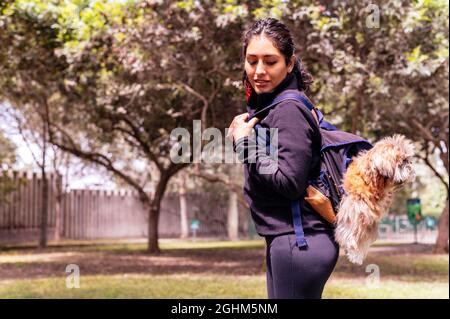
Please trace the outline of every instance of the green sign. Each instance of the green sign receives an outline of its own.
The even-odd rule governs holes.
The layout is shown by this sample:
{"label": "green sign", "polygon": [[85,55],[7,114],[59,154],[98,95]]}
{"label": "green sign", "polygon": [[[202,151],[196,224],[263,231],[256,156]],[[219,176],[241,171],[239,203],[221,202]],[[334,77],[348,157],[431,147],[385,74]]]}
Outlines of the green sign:
{"label": "green sign", "polygon": [[409,222],[413,225],[415,225],[419,224],[422,219],[421,206],[420,199],[418,198],[414,198],[412,199],[408,199],[407,202],[407,213]]}

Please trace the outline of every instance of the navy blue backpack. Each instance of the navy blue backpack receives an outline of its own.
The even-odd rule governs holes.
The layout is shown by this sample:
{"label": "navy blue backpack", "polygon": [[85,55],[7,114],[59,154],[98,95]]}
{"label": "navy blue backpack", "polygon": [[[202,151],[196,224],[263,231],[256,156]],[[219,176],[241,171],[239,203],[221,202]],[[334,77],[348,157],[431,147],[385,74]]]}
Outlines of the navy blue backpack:
{"label": "navy blue backpack", "polygon": [[[322,143],[320,153],[321,160],[320,167],[320,173],[312,180],[308,180],[306,192],[302,197],[296,200],[291,203],[296,240],[298,247],[307,247],[307,243],[303,232],[300,201],[304,200],[311,205],[312,208],[330,223],[334,224],[337,209],[341,199],[345,192],[342,186],[342,180],[348,166],[351,162],[353,157],[359,154],[360,151],[372,149],[373,145],[365,139],[354,134],[338,130],[335,126],[324,120],[323,114],[316,108],[312,104],[305,94],[297,90],[288,89],[275,98],[273,102],[268,106],[251,115],[250,118],[257,117],[262,113],[274,107],[283,101],[290,100],[298,101],[301,107],[306,106],[311,112],[315,113],[317,122],[321,136]],[[266,144],[266,152],[270,152],[270,139],[265,136],[262,141]],[[255,126],[257,134],[261,126],[258,122]],[[258,140],[262,137],[261,136],[256,135]]]}

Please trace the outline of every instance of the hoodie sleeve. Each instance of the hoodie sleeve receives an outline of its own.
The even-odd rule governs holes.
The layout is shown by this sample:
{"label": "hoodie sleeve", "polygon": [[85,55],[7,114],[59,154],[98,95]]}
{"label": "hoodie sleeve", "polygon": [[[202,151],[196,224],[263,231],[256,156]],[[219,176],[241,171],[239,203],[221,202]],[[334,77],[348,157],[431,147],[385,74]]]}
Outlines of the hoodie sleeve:
{"label": "hoodie sleeve", "polygon": [[301,107],[290,101],[286,101],[279,104],[268,117],[267,122],[270,122],[270,127],[278,130],[278,146],[275,155],[267,155],[265,147],[258,146],[254,137],[243,137],[236,141],[235,150],[238,155],[239,160],[247,165],[251,163],[255,163],[259,180],[277,192],[291,200],[297,199],[306,190],[307,179],[310,172],[312,162],[313,138],[315,132],[311,125],[311,120],[315,121],[307,107]]}

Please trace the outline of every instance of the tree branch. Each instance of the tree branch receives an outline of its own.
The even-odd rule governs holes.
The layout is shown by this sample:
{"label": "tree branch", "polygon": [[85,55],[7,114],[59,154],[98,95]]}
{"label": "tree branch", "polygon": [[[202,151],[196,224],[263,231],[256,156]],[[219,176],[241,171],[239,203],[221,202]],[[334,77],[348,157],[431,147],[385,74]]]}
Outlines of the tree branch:
{"label": "tree branch", "polygon": [[206,119],[206,117],[207,111],[209,107],[209,103],[208,101],[204,96],[197,92],[192,88],[188,85],[184,83],[180,82],[178,82],[184,89],[201,100],[203,102],[203,106],[201,116],[201,120],[203,125],[207,126]]}
{"label": "tree branch", "polygon": [[243,197],[241,192],[242,190],[242,186],[229,181],[228,177],[224,175],[218,174],[213,174],[202,172],[198,170],[195,171],[188,174],[191,176],[199,177],[212,183],[221,183],[225,185],[234,192],[238,195],[238,200],[240,204],[248,209],[249,207],[248,203],[245,201]]}
{"label": "tree branch", "polygon": [[66,145],[55,140],[54,134],[53,130],[49,129],[50,135],[50,142],[55,145],[62,150],[70,153],[78,157],[89,161],[104,167],[115,174],[138,192],[141,200],[145,203],[150,202],[150,198],[145,192],[139,184],[131,177],[125,174],[119,170],[115,168],[113,163],[108,157],[103,154],[96,152],[90,152],[82,151],[76,144],[71,137],[66,131],[61,128],[56,126],[55,124],[49,123],[49,127],[56,127],[58,131],[64,135],[64,137],[68,139],[70,146]]}
{"label": "tree branch", "polygon": [[426,156],[425,157],[418,155],[416,156],[419,158],[425,162],[425,163],[433,172],[440,180],[444,185],[447,191],[447,197],[449,194],[449,186],[442,175],[436,170],[430,161],[428,156],[428,152],[426,152]]}
{"label": "tree branch", "polygon": [[138,127],[125,115],[124,115],[120,117],[129,127],[132,130],[133,134],[132,134],[128,131],[125,130],[124,132],[128,133],[131,137],[135,139],[141,147],[145,154],[154,162],[160,172],[161,171],[163,170],[163,167],[156,156],[151,150],[147,143],[142,139],[141,134]]}

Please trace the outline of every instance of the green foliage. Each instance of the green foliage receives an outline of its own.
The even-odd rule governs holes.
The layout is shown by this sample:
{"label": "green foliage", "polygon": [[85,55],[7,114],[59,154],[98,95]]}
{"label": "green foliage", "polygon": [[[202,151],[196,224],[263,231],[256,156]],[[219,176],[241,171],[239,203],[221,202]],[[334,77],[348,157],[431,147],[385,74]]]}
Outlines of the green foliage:
{"label": "green foliage", "polygon": [[13,143],[8,139],[5,137],[2,131],[0,131],[0,168],[5,170],[9,168],[15,161],[15,147]]}
{"label": "green foliage", "polygon": [[14,186],[12,181],[10,177],[6,173],[16,161],[15,147],[13,143],[4,136],[0,129],[0,202],[4,201],[7,194],[14,190]]}
{"label": "green foliage", "polygon": [[[114,37],[108,40],[117,49],[130,47],[129,54],[141,60],[139,66],[145,61],[159,61],[160,73],[165,73],[164,65],[172,63],[169,57],[177,51],[177,56],[184,55],[189,64],[196,59],[186,56],[191,52],[203,52],[206,56],[199,62],[204,65],[214,63],[209,55],[222,56],[227,63],[216,65],[216,69],[223,70],[230,69],[234,82],[239,78],[239,70],[242,66],[230,66],[239,60],[240,33],[250,21],[265,16],[279,17],[290,26],[296,39],[299,54],[316,79],[312,93],[318,106],[331,115],[335,122],[344,128],[374,138],[388,134],[392,128],[392,111],[404,114],[403,109],[426,99],[431,103],[444,103],[445,86],[442,93],[433,88],[426,96],[418,96],[416,91],[430,77],[441,84],[440,78],[446,76],[445,65],[448,60],[448,5],[441,1],[416,1],[406,5],[400,1],[382,2],[379,6],[381,17],[380,28],[369,28],[365,25],[369,11],[370,0],[356,3],[337,2],[327,5],[320,5],[311,1],[203,1],[178,1],[168,5],[160,1],[145,2],[135,1],[25,1],[12,1],[2,9],[2,20],[17,14],[32,19],[41,24],[48,20],[46,31],[54,30],[57,35],[46,37],[47,41],[54,42],[53,48],[63,45],[65,50],[59,51],[70,63],[76,60],[76,53],[96,43],[89,54],[97,59],[108,54],[108,61],[97,62],[95,74],[104,82],[121,70],[113,67],[112,55],[106,52],[113,47],[105,47],[106,35]],[[137,45],[138,38],[127,39],[132,32],[143,30],[145,25],[149,31],[151,25],[158,30],[160,41],[153,42],[151,51]],[[187,72],[179,62],[177,71],[166,78],[169,83]],[[92,70],[76,75],[90,86]],[[204,27],[215,26],[219,28],[212,38],[207,38]],[[182,23],[170,18],[170,14],[181,18]],[[175,89],[174,93],[182,97],[183,92]],[[82,91],[82,87],[76,87],[77,94]],[[183,47],[178,39],[186,40]],[[203,50],[201,42],[206,42]],[[391,105],[399,105],[393,110]],[[72,83],[70,78],[65,83]],[[162,53],[155,54],[156,49]]]}

